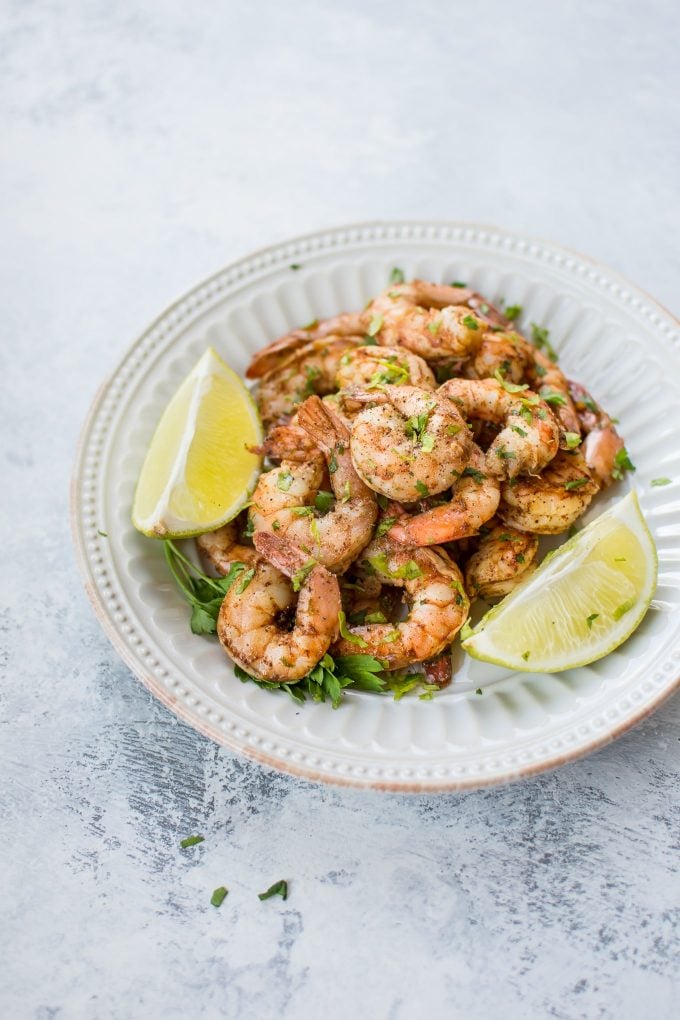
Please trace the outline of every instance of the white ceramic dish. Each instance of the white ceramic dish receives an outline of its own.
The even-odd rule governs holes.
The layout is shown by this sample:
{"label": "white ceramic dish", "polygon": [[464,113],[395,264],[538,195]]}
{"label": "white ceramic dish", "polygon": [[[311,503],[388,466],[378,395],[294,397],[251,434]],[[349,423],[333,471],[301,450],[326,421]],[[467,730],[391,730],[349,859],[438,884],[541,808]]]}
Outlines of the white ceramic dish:
{"label": "white ceramic dish", "polygon": [[[455,790],[511,780],[563,764],[615,738],[654,709],[678,685],[680,673],[680,566],[680,450],[677,409],[680,404],[680,333],[673,317],[615,273],[554,245],[477,225],[430,223],[368,223],[308,235],[248,256],[201,284],[172,306],[135,342],[97,396],[82,433],[73,486],[73,526],[79,562],[89,596],[115,648],[139,679],[175,714],[212,739],[279,769],[312,779],[393,790]],[[129,520],[133,489],[152,431],[170,395],[209,343],[242,373],[253,351],[290,327],[362,305],[385,285],[394,264],[411,276],[444,281],[463,279],[490,298],[524,305],[520,326],[532,321],[548,326],[567,375],[585,382],[610,413],[617,416],[637,471],[633,478],[659,551],[659,586],[652,608],[638,631],[618,650],[592,666],[554,675],[514,674],[463,658],[455,685],[429,702],[350,692],[336,712],[327,704],[296,705],[284,694],[273,694],[237,680],[216,641],[191,635],[186,605],[168,577],[159,546],[135,532]],[[590,518],[624,493],[627,486],[621,484],[594,502]],[[671,486],[650,487],[657,475],[673,478]]]}

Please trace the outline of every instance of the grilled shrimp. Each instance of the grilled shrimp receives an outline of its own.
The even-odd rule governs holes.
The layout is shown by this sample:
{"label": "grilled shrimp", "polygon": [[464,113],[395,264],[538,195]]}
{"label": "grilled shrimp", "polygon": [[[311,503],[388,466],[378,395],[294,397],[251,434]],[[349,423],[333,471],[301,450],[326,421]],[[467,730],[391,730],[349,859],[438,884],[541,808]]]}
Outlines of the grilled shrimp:
{"label": "grilled shrimp", "polygon": [[406,384],[428,390],[436,389],[436,380],[431,370],[423,359],[404,348],[396,348],[369,346],[362,346],[346,352],[341,358],[335,382],[342,391],[354,387],[376,387],[386,384]]}
{"label": "grilled shrimp", "polygon": [[[349,447],[349,431],[342,421],[317,397],[311,397],[299,408],[297,418],[300,426],[323,454],[326,461],[302,464],[286,461],[278,468],[261,475],[252,498],[251,518],[255,534],[272,531],[294,543],[312,557],[332,571],[343,572],[371,539],[378,511],[375,493],[364,484],[353,467]],[[329,492],[325,498],[331,509],[318,505],[317,497],[327,470],[333,498]]]}
{"label": "grilled shrimp", "polygon": [[331,336],[312,341],[299,347],[276,368],[262,378],[256,393],[257,403],[265,428],[279,421],[287,421],[294,412],[297,405],[313,393],[321,395],[331,393],[336,389],[336,374],[343,354],[357,346],[361,342],[361,338]]}
{"label": "grilled shrimp", "polygon": [[260,446],[252,448],[254,452],[264,455],[271,459],[280,461],[285,460],[298,463],[304,463],[311,459],[322,457],[321,453],[309,436],[296,422],[296,416],[294,416],[290,423],[273,427],[268,433]]}
{"label": "grilled shrimp", "polygon": [[394,285],[376,298],[367,308],[368,328],[381,345],[407,348],[428,361],[455,358],[468,358],[476,351],[480,344],[484,323],[465,303],[472,292],[453,287],[415,280],[410,283]]}
{"label": "grilled shrimp", "polygon": [[506,525],[537,534],[558,534],[568,529],[585,511],[599,490],[599,486],[592,476],[585,459],[579,450],[569,451],[560,451],[538,477],[517,478],[513,483],[502,485],[502,498],[497,514]]}
{"label": "grilled shrimp", "polygon": [[245,374],[249,378],[260,378],[281,367],[294,352],[312,341],[332,336],[353,337],[360,343],[364,340],[365,329],[363,319],[363,313],[343,313],[325,320],[317,321],[310,325],[283,335],[255,353]]}
{"label": "grilled shrimp", "polygon": [[584,446],[585,459],[589,468],[603,485],[609,485],[614,478],[617,466],[616,457],[623,448],[623,440],[618,434],[610,417],[590,396],[583,386],[577,383],[569,382],[569,389],[583,430],[586,434]]}
{"label": "grilled shrimp", "polygon": [[217,623],[217,632],[220,642],[234,661],[255,678],[271,682],[292,683],[301,679],[321,660],[337,635],[341,605],[339,585],[336,577],[297,548],[274,535],[260,534],[255,536],[256,551],[261,555],[254,567],[255,573],[246,585],[233,584],[222,603]]}
{"label": "grilled shrimp", "polygon": [[469,429],[454,405],[434,392],[427,392],[412,386],[385,385],[379,390],[350,391],[352,398],[374,404],[360,412],[354,420],[351,433],[351,455],[358,473],[371,488],[393,499],[408,502],[444,491],[459,477],[467,463],[472,444]]}
{"label": "grilled shrimp", "polygon": [[238,528],[236,522],[232,521],[213,532],[206,533],[197,537],[196,542],[200,557],[204,565],[221,575],[226,575],[231,565],[237,561],[252,566],[258,558],[255,548],[238,543]]}
{"label": "grilled shrimp", "polygon": [[457,405],[465,417],[505,424],[503,428],[486,453],[486,468],[489,473],[499,478],[513,478],[520,474],[538,472],[553,458],[559,447],[559,428],[549,408],[539,397],[528,390],[518,393],[511,393],[500,383],[494,379],[471,380],[463,379],[452,379],[442,385],[437,392]]}
{"label": "grilled shrimp", "polygon": [[409,611],[405,620],[397,623],[366,623],[349,627],[350,638],[340,638],[333,646],[332,653],[338,655],[365,654],[372,655],[386,663],[388,669],[396,669],[433,658],[449,646],[467,618],[469,606],[460,571],[443,549],[406,549],[394,545],[386,538],[373,540],[363,553],[359,565],[371,570],[383,584],[402,588]]}
{"label": "grilled shrimp", "polygon": [[500,498],[500,485],[499,480],[487,474],[484,454],[478,447],[473,446],[468,466],[464,470],[452,490],[451,498],[440,504],[417,514],[400,516],[388,533],[391,540],[409,546],[437,545],[475,535],[483,524],[493,516],[497,509]]}
{"label": "grilled shrimp", "polygon": [[465,583],[466,589],[471,598],[479,597],[489,600],[505,596],[536,569],[535,559],[538,551],[538,539],[534,536],[497,523],[490,531],[481,538],[477,551],[470,557],[465,566]]}

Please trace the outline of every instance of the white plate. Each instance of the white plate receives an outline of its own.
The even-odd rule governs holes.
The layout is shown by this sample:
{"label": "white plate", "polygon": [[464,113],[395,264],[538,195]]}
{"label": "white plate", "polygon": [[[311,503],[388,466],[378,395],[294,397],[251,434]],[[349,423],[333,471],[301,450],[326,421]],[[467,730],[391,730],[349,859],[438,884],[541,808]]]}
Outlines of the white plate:
{"label": "white plate", "polygon": [[[73,525],[80,567],[96,612],[119,654],[145,685],[178,716],[214,740],[276,768],[317,780],[398,790],[454,790],[510,780],[560,765],[605,744],[650,712],[677,686],[680,669],[679,565],[680,561],[680,448],[677,425],[680,402],[680,338],[677,321],[645,295],[607,269],[559,247],[490,228],[466,224],[372,223],[324,231],[261,251],[229,267],[198,286],[170,308],[135,342],[96,398],[82,433],[73,487]],[[591,666],[555,675],[514,674],[470,660],[463,663],[453,686],[429,702],[350,692],[336,712],[327,704],[297,705],[286,696],[239,682],[216,641],[191,635],[186,605],[167,574],[159,545],[137,534],[129,520],[134,485],[155,424],[177,385],[210,343],[241,373],[253,351],[290,327],[362,305],[385,285],[394,264],[411,275],[438,281],[465,280],[488,297],[524,305],[523,326],[532,321],[548,326],[567,375],[583,382],[615,417],[637,468],[634,481],[659,551],[659,585],[653,607],[636,633],[618,650]],[[590,518],[627,490],[620,484],[594,502]],[[670,486],[653,488],[649,482],[659,475],[675,479]]]}

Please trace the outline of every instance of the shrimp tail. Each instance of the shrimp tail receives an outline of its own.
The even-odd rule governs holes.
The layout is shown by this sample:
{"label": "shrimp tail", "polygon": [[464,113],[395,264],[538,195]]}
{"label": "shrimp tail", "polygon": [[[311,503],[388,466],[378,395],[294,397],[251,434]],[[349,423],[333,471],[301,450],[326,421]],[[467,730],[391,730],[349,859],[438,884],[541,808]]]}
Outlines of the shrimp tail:
{"label": "shrimp tail", "polygon": [[311,396],[298,408],[297,417],[298,423],[317,446],[325,453],[330,454],[337,442],[348,443],[350,435],[349,430],[341,418],[337,415],[317,396]]}
{"label": "shrimp tail", "polygon": [[[288,578],[292,578],[294,574],[307,566],[310,562],[310,557],[297,547],[285,539],[269,532],[261,531],[254,534],[253,541],[256,549],[259,554]],[[315,561],[311,560],[312,564],[316,566]]]}

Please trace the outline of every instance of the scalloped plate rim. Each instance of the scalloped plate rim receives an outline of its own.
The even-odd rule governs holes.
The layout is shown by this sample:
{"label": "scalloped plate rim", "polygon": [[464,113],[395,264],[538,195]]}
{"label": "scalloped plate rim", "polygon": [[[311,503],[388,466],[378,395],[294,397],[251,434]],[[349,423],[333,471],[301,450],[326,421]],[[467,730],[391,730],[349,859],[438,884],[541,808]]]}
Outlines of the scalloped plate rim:
{"label": "scalloped plate rim", "polygon": [[[648,717],[680,688],[680,674],[669,678],[646,704],[620,722],[582,745],[545,756],[542,760],[525,764],[501,774],[440,779],[383,779],[368,775],[351,775],[342,771],[326,772],[266,753],[213,725],[171,694],[159,680],[144,670],[108,614],[87,557],[79,500],[84,456],[92,426],[111,387],[125,363],[143,340],[197,292],[219,280],[226,272],[270,253],[298,248],[306,242],[326,236],[357,231],[360,235],[371,230],[448,229],[500,235],[530,245],[542,246],[589,264],[614,281],[620,283],[678,326],[680,319],[649,294],[622,274],[589,255],[553,241],[488,224],[464,220],[377,219],[330,226],[262,246],[227,264],[189,288],[149,322],[124,351],[95,393],[78,436],[70,485],[70,509],[71,527],[77,566],[86,594],[103,629],[118,655],[147,690],[180,719],[209,739],[274,770],[311,781],[362,789],[374,789],[385,792],[414,793],[456,792],[501,785],[535,776],[588,756],[617,739]],[[447,243],[445,238],[423,236],[405,239],[387,237],[349,239],[342,244],[307,253],[312,256],[331,251],[339,252],[354,245],[369,247],[372,240],[380,244],[430,242]],[[282,267],[273,264],[259,271],[270,272]],[[461,238],[458,243],[475,245],[472,239]]]}

